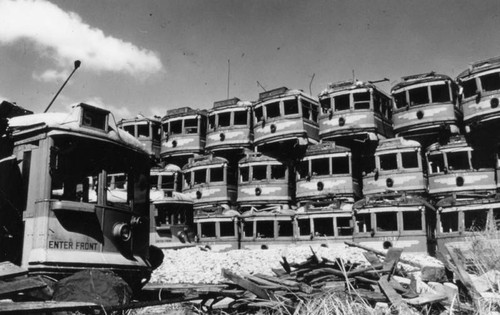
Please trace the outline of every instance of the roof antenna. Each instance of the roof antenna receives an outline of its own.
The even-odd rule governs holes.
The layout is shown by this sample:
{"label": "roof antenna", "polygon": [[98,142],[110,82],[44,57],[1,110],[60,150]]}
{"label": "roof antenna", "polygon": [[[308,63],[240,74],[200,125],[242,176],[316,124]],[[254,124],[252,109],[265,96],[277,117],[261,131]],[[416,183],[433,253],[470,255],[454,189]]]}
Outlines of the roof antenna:
{"label": "roof antenna", "polygon": [[355,72],[353,68],[352,70],[352,81],[354,84],[355,80]]}
{"label": "roof antenna", "polygon": [[230,59],[228,59],[228,76],[227,91],[227,99],[229,99],[229,95],[230,81]]}
{"label": "roof antenna", "polygon": [[315,74],[314,72],[311,78],[311,80],[309,84],[309,93],[312,97],[312,92],[311,88],[313,80],[314,80]]}
{"label": "roof antenna", "polygon": [[265,91],[267,90],[261,85],[259,81],[257,81],[257,85],[263,89]]}
{"label": "roof antenna", "polygon": [[81,63],[81,61],[80,60],[76,60],[75,62],[74,60],[74,68],[73,70],[66,80],[55,95],[45,110],[44,113],[46,113],[49,109],[59,94],[65,86],[76,70],[80,67]]}

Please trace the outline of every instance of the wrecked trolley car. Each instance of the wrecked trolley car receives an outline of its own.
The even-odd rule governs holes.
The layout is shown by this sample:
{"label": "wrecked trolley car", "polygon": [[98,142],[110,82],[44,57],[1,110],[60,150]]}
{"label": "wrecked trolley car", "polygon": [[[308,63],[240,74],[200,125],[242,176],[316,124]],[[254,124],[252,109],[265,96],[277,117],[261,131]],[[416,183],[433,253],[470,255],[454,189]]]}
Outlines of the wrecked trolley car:
{"label": "wrecked trolley car", "polygon": [[123,119],[118,122],[117,126],[130,134],[140,141],[143,145],[144,149],[152,156],[158,159],[160,157],[161,141],[161,124],[159,117],[151,118],[147,118],[142,115],[138,115],[137,117],[130,119]]}

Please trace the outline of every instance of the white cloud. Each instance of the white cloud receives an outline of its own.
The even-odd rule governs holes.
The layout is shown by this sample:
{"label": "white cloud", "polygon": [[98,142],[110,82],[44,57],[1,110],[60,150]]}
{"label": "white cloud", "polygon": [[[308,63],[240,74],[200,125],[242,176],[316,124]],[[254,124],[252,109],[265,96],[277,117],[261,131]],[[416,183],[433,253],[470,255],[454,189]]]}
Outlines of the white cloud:
{"label": "white cloud", "polygon": [[58,71],[54,69],[49,69],[40,74],[34,73],[33,74],[33,79],[44,82],[62,81],[66,80],[69,75],[69,72],[64,70],[62,71]]}
{"label": "white cloud", "polygon": [[[57,66],[66,67],[76,59],[81,60],[86,70],[121,72],[136,76],[143,77],[162,70],[163,66],[157,53],[143,48],[138,47],[131,43],[104,34],[102,30],[93,27],[87,24],[74,12],[66,12],[57,6],[44,0],[0,0],[0,44],[11,44],[21,39],[31,40],[44,56],[52,55]],[[47,72],[34,76],[41,80],[58,79],[63,75],[56,70],[48,70]]]}

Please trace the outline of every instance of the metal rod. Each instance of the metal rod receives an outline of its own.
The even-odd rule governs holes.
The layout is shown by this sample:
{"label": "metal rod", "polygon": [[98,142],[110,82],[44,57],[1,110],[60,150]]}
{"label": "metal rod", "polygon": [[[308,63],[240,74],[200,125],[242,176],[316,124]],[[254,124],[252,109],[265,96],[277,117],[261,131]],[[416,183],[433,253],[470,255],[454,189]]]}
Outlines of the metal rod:
{"label": "metal rod", "polygon": [[57,92],[45,110],[44,113],[46,113],[49,109],[57,97],[65,86],[76,70],[80,67],[81,63],[81,61],[77,60],[75,61],[74,62],[74,68],[73,70],[66,80]]}
{"label": "metal rod", "polygon": [[229,99],[229,95],[230,83],[230,59],[228,59],[228,76],[227,91],[227,99]]}

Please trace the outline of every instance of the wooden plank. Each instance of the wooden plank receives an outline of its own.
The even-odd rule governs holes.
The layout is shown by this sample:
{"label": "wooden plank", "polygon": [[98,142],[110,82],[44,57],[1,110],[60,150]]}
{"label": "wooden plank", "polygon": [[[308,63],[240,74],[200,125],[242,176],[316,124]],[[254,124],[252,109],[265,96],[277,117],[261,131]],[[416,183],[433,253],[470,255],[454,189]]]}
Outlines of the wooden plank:
{"label": "wooden plank", "polygon": [[7,282],[0,282],[0,297],[1,297],[17,293],[24,292],[31,290],[45,288],[47,284],[35,277],[31,278],[22,278]]}
{"label": "wooden plank", "polygon": [[268,292],[250,281],[243,278],[238,275],[227,269],[223,268],[222,273],[223,277],[224,277],[232,281],[236,284],[249,291],[253,293],[258,297],[260,298],[269,300],[270,298]]}
{"label": "wooden plank", "polygon": [[364,256],[371,265],[377,265],[382,263],[376,254],[372,252],[363,252],[363,254]]}
{"label": "wooden plank", "polygon": [[450,244],[445,244],[445,247],[455,267],[456,274],[460,280],[468,290],[472,297],[476,299],[480,297],[480,293],[476,289],[466,269],[464,264],[457,254],[456,250],[459,251],[459,249],[455,247]]}
{"label": "wooden plank", "polygon": [[[354,242],[349,241],[345,241],[344,243],[349,246],[353,247],[357,247],[384,257],[386,256],[386,253],[382,251],[377,250]],[[421,268],[423,266],[417,262],[412,261],[400,258],[400,262],[413,266]]]}
{"label": "wooden plank", "polygon": [[6,261],[7,262],[0,262],[0,280],[3,280],[20,276],[29,274],[28,273],[28,271],[10,262]]}
{"label": "wooden plank", "polygon": [[403,301],[402,297],[398,294],[390,284],[386,275],[383,275],[378,282],[378,283],[382,291],[388,299],[393,306],[397,309],[399,309],[405,305],[405,301]]}

